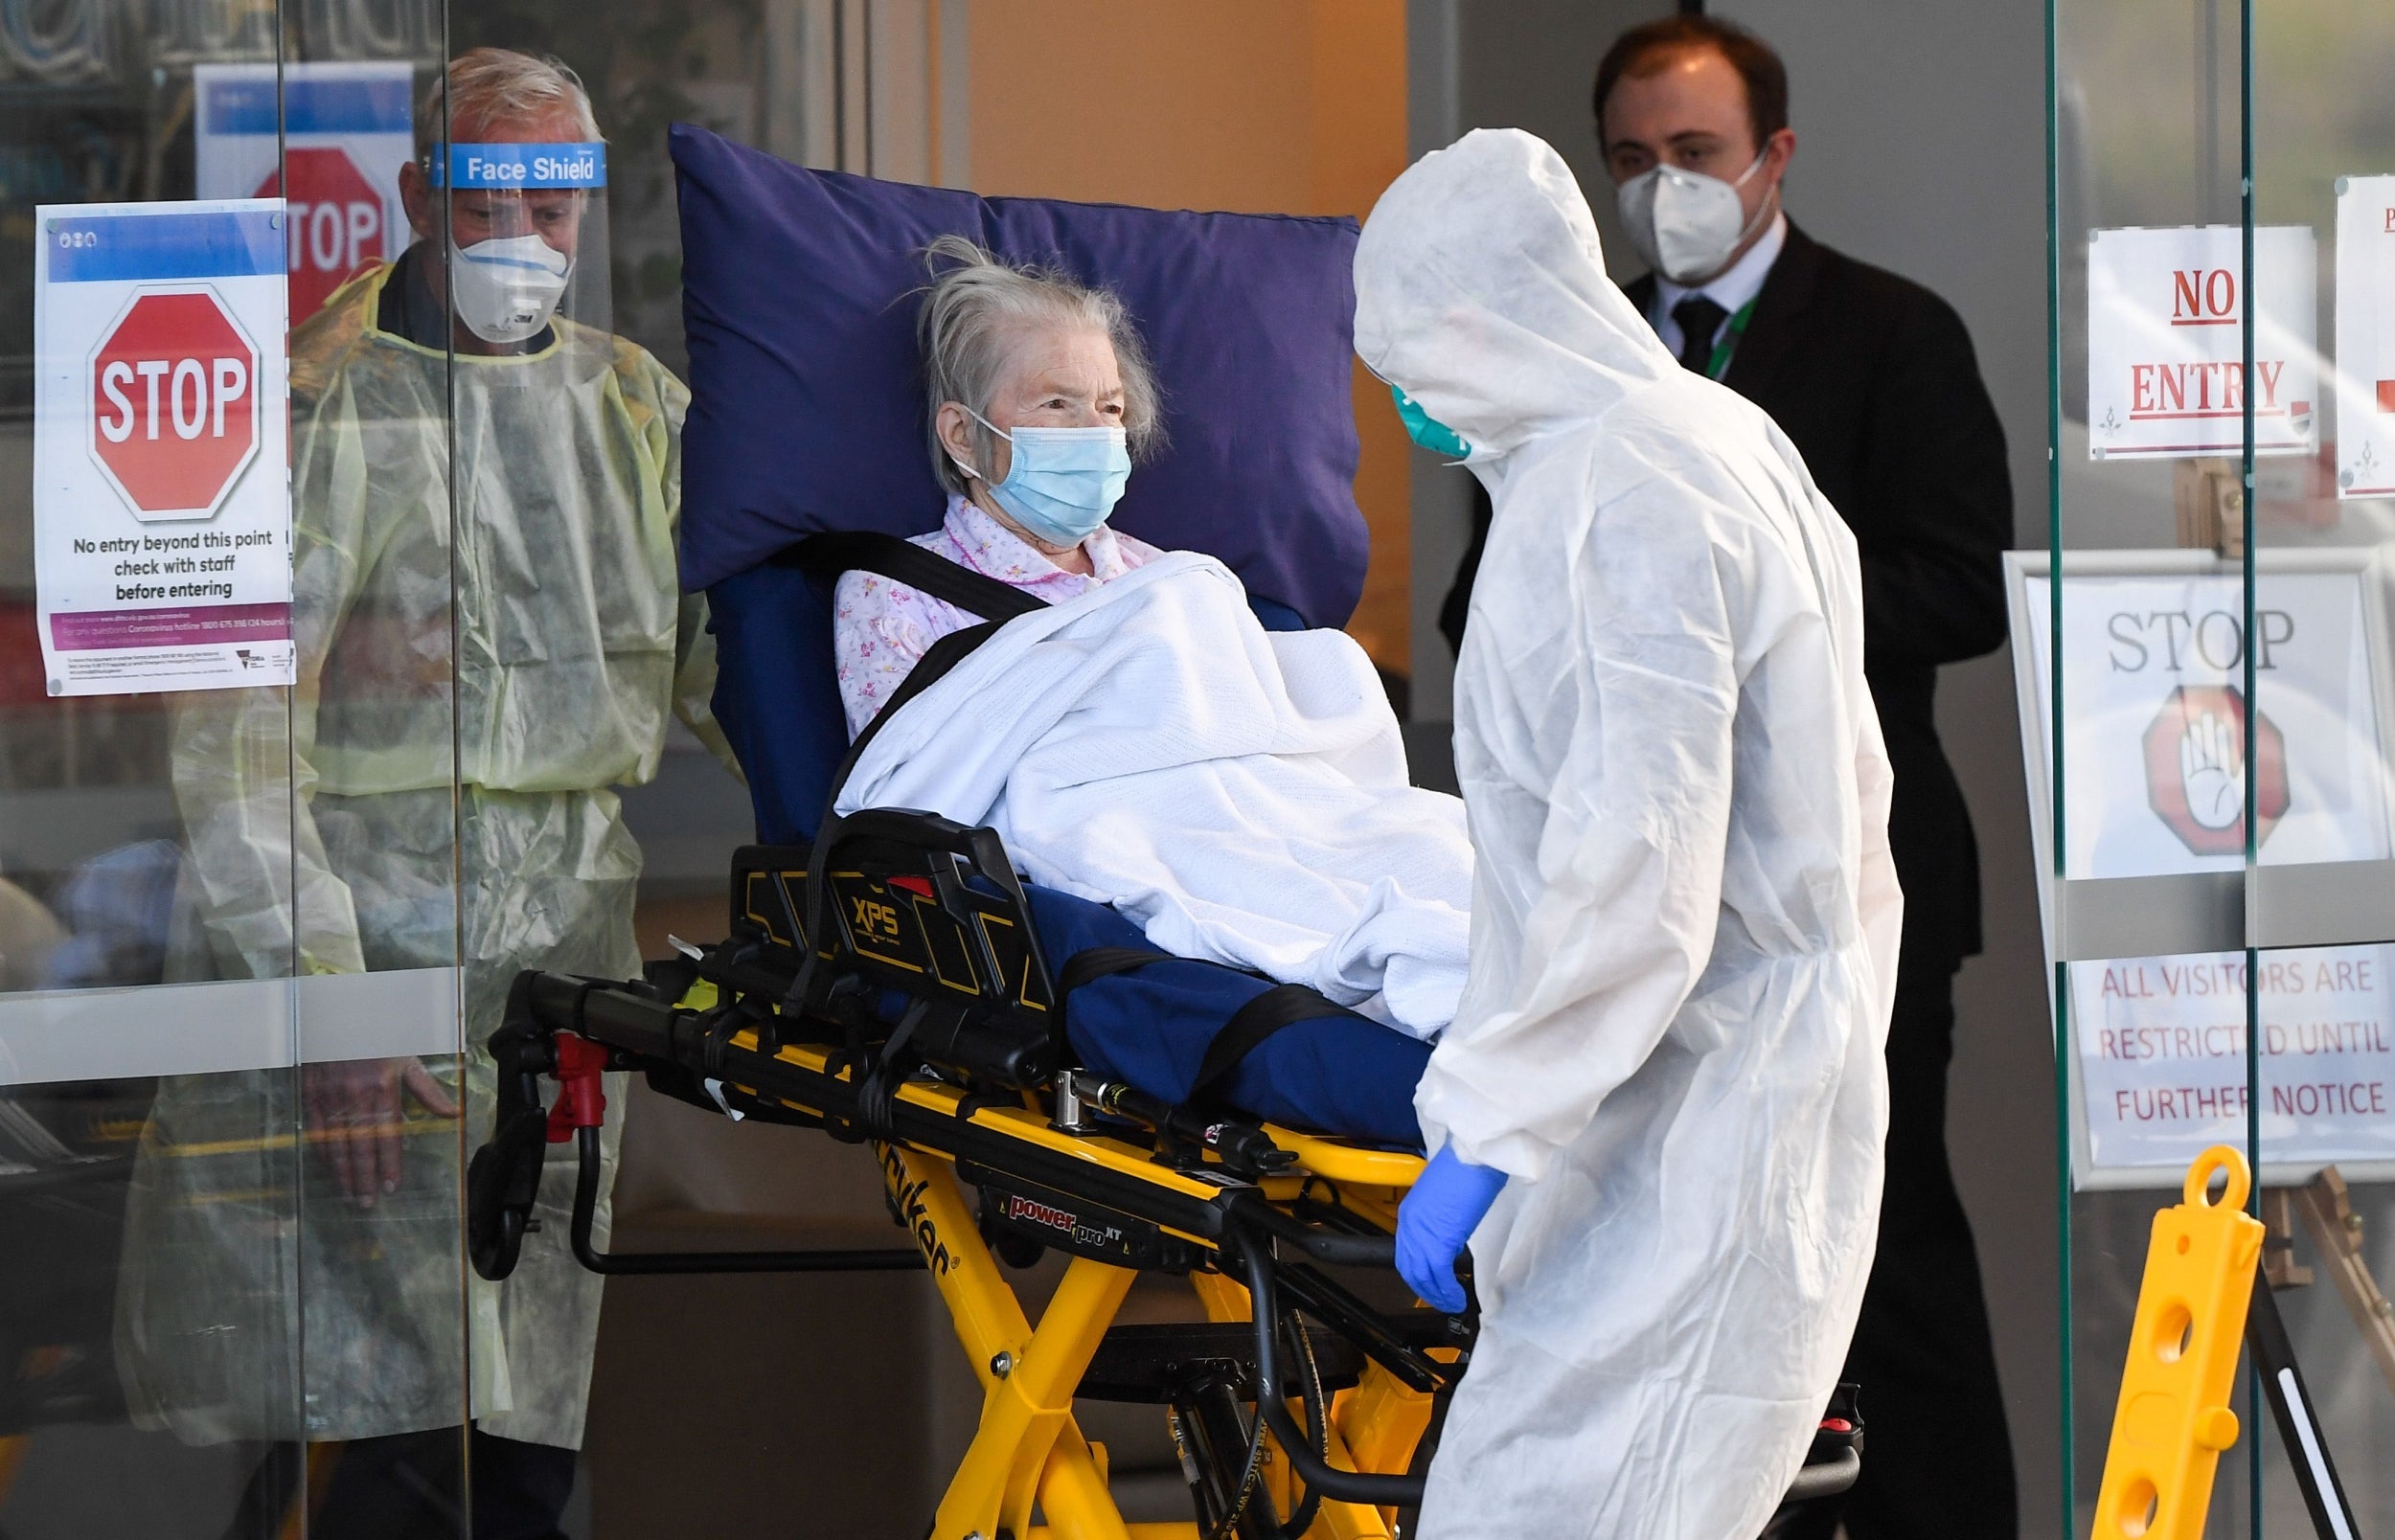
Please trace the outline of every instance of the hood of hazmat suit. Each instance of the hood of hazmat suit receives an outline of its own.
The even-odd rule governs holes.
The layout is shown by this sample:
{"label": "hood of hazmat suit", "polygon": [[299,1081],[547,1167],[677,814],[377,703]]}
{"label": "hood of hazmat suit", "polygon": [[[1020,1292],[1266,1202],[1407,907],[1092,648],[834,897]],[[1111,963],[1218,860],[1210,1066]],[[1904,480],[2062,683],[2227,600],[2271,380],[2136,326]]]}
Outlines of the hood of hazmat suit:
{"label": "hood of hazmat suit", "polygon": [[[494,1070],[484,1049],[515,971],[530,966],[619,979],[638,972],[631,919],[641,858],[611,788],[652,780],[674,713],[729,761],[706,707],[716,668],[701,600],[680,596],[674,546],[686,389],[641,348],[559,317],[528,352],[452,358],[379,326],[388,266],[354,280],[291,338],[295,687],[177,696],[171,770],[188,838],[197,943],[182,947],[178,977],[251,977],[456,967],[463,1005],[457,1053],[425,1061],[467,1110],[465,1127],[407,1100],[399,1183],[360,1205],[300,1131],[314,1131],[308,1068],[165,1080],[136,1164],[118,1310],[118,1356],[136,1416],[190,1438],[346,1439],[456,1425],[468,1395],[481,1426],[503,1437],[573,1448],[581,1438],[601,1283],[567,1253],[572,1161],[547,1162],[536,1234],[505,1285],[474,1278],[462,1259],[462,1157],[490,1129]],[[610,1093],[605,1166],[611,1180],[623,1096]]]}
{"label": "hood of hazmat suit", "polygon": [[1800,1464],[1843,1361],[1874,1249],[1886,1115],[1883,1061],[1902,906],[1885,840],[1889,775],[1865,678],[1855,543],[1783,434],[1752,404],[1678,366],[1608,276],[1585,199],[1555,150],[1526,132],[1482,129],[1410,167],[1372,211],[1356,258],[1359,357],[1467,442],[1494,510],[1456,677],[1455,755],[1477,859],[1469,984],[1416,1097],[1427,1142],[1514,1177],[1472,1239],[1482,1335],[1446,1427],[1422,1520],[1426,1540],[1564,1534],[1739,1540],[1758,1533]]}

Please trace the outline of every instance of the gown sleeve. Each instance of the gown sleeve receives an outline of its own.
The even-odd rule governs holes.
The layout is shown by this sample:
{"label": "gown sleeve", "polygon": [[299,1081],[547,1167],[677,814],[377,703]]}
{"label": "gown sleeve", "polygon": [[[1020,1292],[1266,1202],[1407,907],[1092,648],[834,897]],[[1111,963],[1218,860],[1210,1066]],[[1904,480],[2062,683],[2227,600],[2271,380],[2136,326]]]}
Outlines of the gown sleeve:
{"label": "gown sleeve", "polygon": [[[718,655],[704,593],[682,595],[676,614],[675,660],[672,690],[673,713],[734,777],[745,783],[745,775],[711,708],[718,673]],[[683,458],[683,432],[689,401],[688,389],[658,364],[665,441],[658,486],[670,530],[679,550]]]}
{"label": "gown sleeve", "polygon": [[[1434,1145],[1441,1130],[1462,1159],[1533,1180],[1592,1121],[1601,1103],[1650,1057],[1695,985],[1715,945],[1731,804],[1732,729],[1740,695],[1733,554],[1715,549],[1702,529],[1704,515],[1676,499],[1648,498],[1660,507],[1601,514],[1578,560],[1560,641],[1579,654],[1518,692],[1504,713],[1548,783],[1485,799],[1471,809],[1482,862],[1475,877],[1474,980],[1428,1064],[1416,1105]],[[1518,951],[1509,966],[1481,966],[1482,916],[1494,883],[1510,889],[1509,907],[1520,915]],[[1535,855],[1533,871],[1496,871],[1492,849]]]}

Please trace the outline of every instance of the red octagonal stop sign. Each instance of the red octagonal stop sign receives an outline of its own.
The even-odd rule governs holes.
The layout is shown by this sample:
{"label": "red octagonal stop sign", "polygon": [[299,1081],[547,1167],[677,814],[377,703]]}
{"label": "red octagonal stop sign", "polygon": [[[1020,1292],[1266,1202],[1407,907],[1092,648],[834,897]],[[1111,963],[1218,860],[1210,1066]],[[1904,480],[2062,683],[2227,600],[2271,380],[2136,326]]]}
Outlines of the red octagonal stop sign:
{"label": "red octagonal stop sign", "polygon": [[203,518],[213,514],[258,448],[259,351],[211,289],[139,294],[108,331],[91,359],[92,454],[140,518]]}
{"label": "red octagonal stop sign", "polygon": [[[289,271],[289,320],[294,327],[315,313],[341,281],[363,264],[389,255],[384,201],[342,148],[318,147],[290,148],[285,155],[290,186],[286,198]],[[278,177],[270,173],[252,195],[260,197],[278,196]]]}
{"label": "red octagonal stop sign", "polygon": [[2149,806],[2196,856],[2234,855],[2244,851],[2247,773],[2253,775],[2252,801],[2258,823],[2257,847],[2267,840],[2292,804],[2285,738],[2279,727],[2265,713],[2253,713],[2253,763],[2246,764],[2246,699],[2237,687],[2197,684],[2174,689],[2143,735]]}

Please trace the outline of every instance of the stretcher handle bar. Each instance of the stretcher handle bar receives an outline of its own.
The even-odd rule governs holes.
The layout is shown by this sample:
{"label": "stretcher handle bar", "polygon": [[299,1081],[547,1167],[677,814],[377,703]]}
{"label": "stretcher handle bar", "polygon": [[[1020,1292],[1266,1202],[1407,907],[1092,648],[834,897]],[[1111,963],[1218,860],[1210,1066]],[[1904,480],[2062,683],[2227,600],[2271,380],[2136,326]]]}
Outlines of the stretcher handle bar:
{"label": "stretcher handle bar", "polygon": [[1839,1451],[1833,1459],[1804,1466],[1793,1480],[1783,1501],[1783,1506],[1805,1503],[1836,1495],[1851,1488],[1860,1473],[1860,1455],[1856,1449],[1849,1447]]}
{"label": "stretcher handle bar", "polygon": [[1318,1261],[1334,1265],[1388,1268],[1395,1267],[1395,1236],[1387,1234],[1354,1234],[1310,1225],[1260,1199],[1238,1204],[1242,1218],[1252,1221]]}
{"label": "stretcher handle bar", "polygon": [[1277,1370],[1278,1307],[1267,1248],[1250,1239],[1242,1242],[1247,1272],[1258,1365],[1256,1407],[1307,1487],[1333,1501],[1383,1507],[1418,1508],[1423,1501],[1427,1477],[1342,1470],[1322,1460],[1274,1391],[1282,1382]]}
{"label": "stretcher handle bar", "polygon": [[696,1274],[894,1271],[921,1269],[924,1263],[916,1248],[779,1252],[603,1254],[593,1247],[592,1233],[602,1162],[599,1127],[582,1127],[577,1132],[578,1174],[570,1234],[573,1253],[582,1266],[599,1275],[686,1275]]}
{"label": "stretcher handle bar", "polygon": [[[1453,1378],[1456,1370],[1429,1358],[1424,1351],[1396,1334],[1371,1308],[1323,1274],[1299,1262],[1276,1261],[1276,1287],[1293,1301],[1293,1309],[1315,1317],[1412,1390],[1431,1394]],[[1445,1322],[1451,1332],[1459,1324],[1455,1319],[1432,1316],[1430,1312],[1408,1313]]]}

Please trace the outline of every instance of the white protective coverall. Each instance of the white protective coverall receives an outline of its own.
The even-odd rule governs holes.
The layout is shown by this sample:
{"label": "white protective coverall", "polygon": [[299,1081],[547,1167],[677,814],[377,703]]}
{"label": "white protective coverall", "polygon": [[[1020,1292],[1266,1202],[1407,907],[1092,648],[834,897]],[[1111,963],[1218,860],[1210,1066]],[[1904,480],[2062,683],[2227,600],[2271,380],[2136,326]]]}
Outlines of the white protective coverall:
{"label": "white protective coverall", "polygon": [[[136,1162],[118,1308],[118,1356],[136,1418],[191,1439],[348,1439],[457,1425],[468,1403],[481,1427],[501,1437],[570,1448],[581,1442],[602,1282],[567,1251],[574,1161],[550,1158],[519,1269],[502,1285],[474,1277],[462,1256],[461,1159],[490,1131],[494,1067],[482,1050],[523,966],[619,979],[639,972],[631,921],[641,857],[611,787],[653,780],[673,713],[729,760],[707,706],[717,669],[702,600],[679,595],[675,541],[686,388],[642,348],[559,317],[551,345],[518,356],[445,356],[377,326],[385,266],[338,290],[291,341],[297,687],[202,692],[178,697],[172,768],[213,971],[251,978],[462,965],[467,1055],[428,1061],[467,1110],[465,1128],[408,1104],[401,1184],[365,1208],[340,1189],[320,1152],[292,1150],[306,1072],[280,1070],[164,1080]],[[609,1076],[604,1174],[612,1185],[627,1077]],[[610,1215],[604,1187],[593,1234],[604,1238]]]}
{"label": "white protective coverall", "polygon": [[1494,508],[1457,674],[1455,752],[1476,858],[1469,978],[1457,1018],[1435,1051],[1416,1098],[1427,1142],[1513,1177],[1471,1240],[1482,1328],[1431,1471],[1421,1532],[1430,1540],[1578,1536],[1752,1540],[1791,1481],[1842,1366],[1874,1250],[1885,1121],[1884,1044],[1902,909],[1885,835],[1889,774],[1864,674],[1858,555],[1848,531],[1763,411],[1677,365],[1608,275],[1586,201],[1552,147],[1519,130],[1480,130],[1408,169],[1374,209],[1356,257],[1359,356],[1463,439]]}

